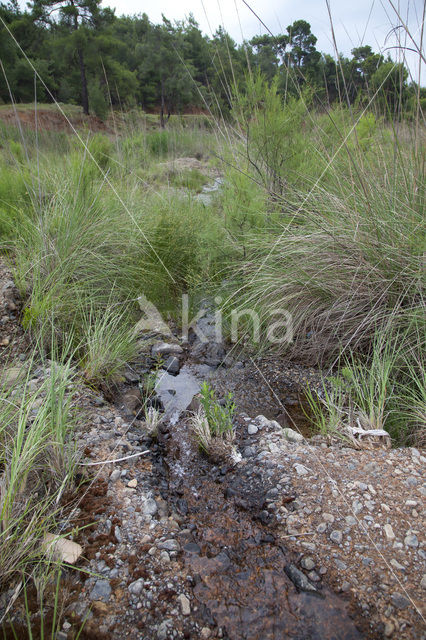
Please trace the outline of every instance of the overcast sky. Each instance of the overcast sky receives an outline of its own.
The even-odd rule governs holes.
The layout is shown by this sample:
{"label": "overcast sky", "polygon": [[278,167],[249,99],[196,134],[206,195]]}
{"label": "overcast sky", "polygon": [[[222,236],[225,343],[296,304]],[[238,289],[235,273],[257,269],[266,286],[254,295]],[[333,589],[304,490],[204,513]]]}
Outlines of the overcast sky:
{"label": "overcast sky", "polygon": [[[398,44],[396,33],[400,33],[403,46],[414,47],[401,29],[391,32],[400,22],[390,3],[400,10],[400,16],[408,26],[418,46],[420,39],[420,28],[425,0],[330,0],[330,4],[338,51],[350,56],[351,49],[362,44],[370,44],[375,51],[383,51]],[[265,29],[242,0],[103,0],[102,6],[109,6],[116,9],[116,15],[146,13],[152,22],[160,22],[162,13],[171,20],[182,20],[192,12],[203,32],[211,35],[221,23],[238,43],[257,34],[264,33]],[[329,17],[325,0],[247,0],[250,6],[274,35],[285,31],[287,26],[298,19],[306,19],[311,25],[312,31],[318,38],[317,48],[323,52],[334,53]],[[418,56],[407,51],[407,61],[411,72],[418,79]],[[422,85],[426,84],[426,65],[423,66]],[[400,55],[393,49],[388,49],[393,57]]]}

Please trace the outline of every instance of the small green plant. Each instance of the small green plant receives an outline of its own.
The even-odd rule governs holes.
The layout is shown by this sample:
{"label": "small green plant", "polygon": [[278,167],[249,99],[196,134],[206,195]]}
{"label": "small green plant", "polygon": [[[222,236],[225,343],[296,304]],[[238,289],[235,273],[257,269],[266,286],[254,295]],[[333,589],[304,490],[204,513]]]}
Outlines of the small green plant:
{"label": "small green plant", "polygon": [[219,402],[215,392],[205,380],[201,386],[200,402],[204,412],[212,437],[225,437],[233,434],[233,425],[232,421],[235,410],[235,405],[231,391],[225,396],[225,400],[223,406]]}
{"label": "small green plant", "polygon": [[341,384],[332,384],[332,389],[330,390],[328,385],[323,380],[323,388],[317,393],[313,392],[308,385],[305,395],[307,400],[310,412],[306,412],[307,417],[311,420],[314,427],[322,436],[336,436],[343,437],[343,422],[345,415],[344,407],[345,399],[345,394]]}

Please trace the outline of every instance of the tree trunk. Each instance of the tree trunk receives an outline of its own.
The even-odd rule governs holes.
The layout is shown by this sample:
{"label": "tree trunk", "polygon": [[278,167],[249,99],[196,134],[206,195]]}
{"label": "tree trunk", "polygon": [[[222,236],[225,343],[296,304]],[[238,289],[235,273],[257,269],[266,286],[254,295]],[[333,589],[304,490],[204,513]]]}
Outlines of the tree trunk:
{"label": "tree trunk", "polygon": [[161,80],[161,97],[160,118],[160,126],[163,130],[165,127],[164,115],[165,107],[164,84],[164,81],[162,77]]}
{"label": "tree trunk", "polygon": [[78,47],[78,54],[80,67],[81,85],[81,90],[82,102],[83,110],[86,115],[89,115],[89,104],[87,82],[85,68],[83,54],[82,50]]}

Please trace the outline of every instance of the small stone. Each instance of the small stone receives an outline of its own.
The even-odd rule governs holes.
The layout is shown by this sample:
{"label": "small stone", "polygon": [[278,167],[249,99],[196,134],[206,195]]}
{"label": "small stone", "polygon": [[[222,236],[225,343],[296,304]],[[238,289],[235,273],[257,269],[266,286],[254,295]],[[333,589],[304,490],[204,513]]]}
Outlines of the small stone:
{"label": "small stone", "polygon": [[388,540],[393,540],[395,539],[395,535],[393,531],[392,527],[390,524],[386,524],[385,526],[384,524],[384,531],[386,536]]}
{"label": "small stone", "polygon": [[183,353],[183,350],[181,346],[177,344],[166,343],[164,342],[160,342],[153,346],[151,352],[153,357],[173,354],[174,355]]}
{"label": "small stone", "polygon": [[417,536],[414,534],[408,534],[404,539],[404,544],[409,547],[416,548],[417,548],[419,544]]}
{"label": "small stone", "polygon": [[329,523],[333,523],[335,519],[333,515],[328,513],[324,513],[322,514],[322,518],[325,522]]}
{"label": "small stone", "polygon": [[133,595],[140,595],[142,591],[144,588],[144,580],[141,578],[131,583],[128,587],[129,592]]}
{"label": "small stone", "polygon": [[254,424],[249,424],[247,430],[247,431],[249,435],[253,435],[257,433],[258,431],[258,427]]}
{"label": "small stone", "polygon": [[410,601],[403,595],[397,592],[396,592],[391,595],[391,600],[393,605],[397,608],[401,610],[405,609],[410,605]]}
{"label": "small stone", "polygon": [[318,575],[316,571],[313,570],[308,573],[308,575],[309,579],[313,582],[317,582],[321,580],[320,576]]}
{"label": "small stone", "polygon": [[160,561],[164,564],[169,564],[170,562],[170,556],[168,552],[164,550],[160,552]]}
{"label": "small stone", "polygon": [[113,483],[117,481],[120,478],[121,474],[121,470],[119,469],[114,469],[110,475],[109,480]]}
{"label": "small stone", "polygon": [[132,488],[136,488],[138,483],[136,478],[134,478],[127,483],[127,487]]}
{"label": "small stone", "polygon": [[317,533],[324,533],[327,529],[327,524],[324,522],[319,524],[316,529]]}
{"label": "small stone", "polygon": [[208,640],[211,636],[211,631],[208,627],[204,627],[201,629],[200,636],[203,640]]}
{"label": "small stone", "polygon": [[301,566],[306,570],[310,571],[315,568],[315,563],[313,559],[312,558],[308,556],[304,556],[301,561]]}
{"label": "small stone", "polygon": [[422,589],[426,589],[426,574],[423,574],[422,579],[420,583],[420,585]]}
{"label": "small stone", "polygon": [[111,587],[109,581],[105,580],[97,580],[89,596],[90,600],[99,600],[108,601],[111,594]]}
{"label": "small stone", "polygon": [[183,615],[185,616],[190,615],[191,611],[190,605],[190,601],[189,600],[185,594],[181,594],[177,597],[180,603],[182,614]]}
{"label": "small stone", "polygon": [[346,524],[349,526],[355,526],[357,523],[357,521],[353,516],[349,515],[345,517]]}
{"label": "small stone", "polygon": [[169,619],[165,619],[157,628],[157,640],[167,640],[170,631],[173,625],[173,621]]}
{"label": "small stone", "polygon": [[168,540],[161,542],[157,545],[159,549],[162,549],[168,551],[178,551],[180,550],[180,546],[178,542],[176,540],[172,539],[168,539]]}
{"label": "small stone", "polygon": [[302,434],[301,434],[294,430],[290,428],[284,428],[282,431],[283,437],[287,440],[294,443],[300,443],[304,442],[305,439]]}
{"label": "small stone", "polygon": [[156,514],[158,510],[158,506],[156,501],[151,498],[147,498],[149,499],[146,499],[143,505],[143,511],[145,515],[147,515],[152,516]]}
{"label": "small stone", "polygon": [[297,474],[303,476],[309,474],[309,471],[304,465],[300,464],[295,464],[294,467],[296,471]]}
{"label": "small stone", "polygon": [[390,562],[391,565],[395,568],[399,570],[405,571],[405,567],[399,563],[396,559],[391,559]]}
{"label": "small stone", "polygon": [[342,532],[338,530],[333,530],[330,534],[330,540],[336,543],[336,544],[340,544],[342,542],[343,536]]}
{"label": "small stone", "polygon": [[172,375],[178,375],[180,370],[180,364],[179,359],[175,356],[169,356],[163,365],[162,368]]}
{"label": "small stone", "polygon": [[384,632],[385,637],[390,637],[393,635],[395,628],[394,624],[390,621],[387,621],[385,625]]}
{"label": "small stone", "polygon": [[344,581],[341,586],[341,588],[340,588],[342,592],[346,592],[350,590],[351,586],[351,585],[348,581]]}

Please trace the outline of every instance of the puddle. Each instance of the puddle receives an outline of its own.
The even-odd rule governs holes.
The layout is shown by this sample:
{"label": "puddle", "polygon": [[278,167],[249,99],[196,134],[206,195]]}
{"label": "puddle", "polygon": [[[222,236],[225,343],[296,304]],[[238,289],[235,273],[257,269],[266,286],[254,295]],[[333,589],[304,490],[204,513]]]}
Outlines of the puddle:
{"label": "puddle", "polygon": [[177,422],[179,416],[188,406],[191,402],[193,398],[200,390],[200,386],[203,380],[210,378],[214,373],[214,369],[206,365],[184,365],[177,376],[173,376],[166,372],[159,372],[155,388],[157,395],[163,402],[165,418],[173,423]]}
{"label": "puddle", "polygon": [[208,184],[203,187],[201,192],[196,197],[197,200],[201,202],[206,206],[210,206],[213,201],[213,194],[221,189],[224,181],[222,177],[217,177],[213,182]]}

